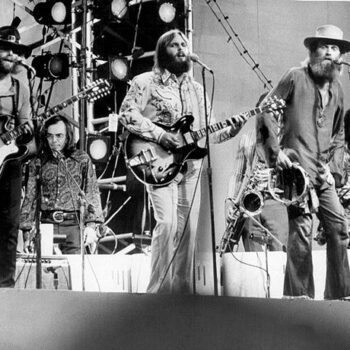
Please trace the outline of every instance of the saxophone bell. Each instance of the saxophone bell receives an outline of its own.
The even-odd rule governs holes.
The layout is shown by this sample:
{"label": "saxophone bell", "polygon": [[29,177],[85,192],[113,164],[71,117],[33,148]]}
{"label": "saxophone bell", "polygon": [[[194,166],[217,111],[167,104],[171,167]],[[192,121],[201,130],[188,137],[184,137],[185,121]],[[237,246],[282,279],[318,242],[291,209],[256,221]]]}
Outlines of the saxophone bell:
{"label": "saxophone bell", "polygon": [[260,214],[264,205],[264,200],[261,191],[253,190],[247,190],[243,195],[240,201],[240,209],[249,216],[254,216]]}

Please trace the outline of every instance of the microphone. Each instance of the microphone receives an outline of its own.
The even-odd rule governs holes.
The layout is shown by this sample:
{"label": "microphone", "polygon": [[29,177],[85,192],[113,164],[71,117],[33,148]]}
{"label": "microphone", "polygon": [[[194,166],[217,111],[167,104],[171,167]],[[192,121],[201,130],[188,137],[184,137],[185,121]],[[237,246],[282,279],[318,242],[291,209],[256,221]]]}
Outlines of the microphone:
{"label": "microphone", "polygon": [[56,265],[58,266],[48,266],[43,268],[43,271],[46,273],[56,273],[56,270],[60,268],[62,268],[62,266],[60,265]]}
{"label": "microphone", "polygon": [[56,150],[52,150],[53,157],[59,160],[63,160],[65,158],[63,154],[62,153],[62,152]]}
{"label": "microphone", "polygon": [[199,56],[193,53],[190,56],[190,58],[192,61],[197,63],[212,74],[214,74],[213,70],[204,63],[201,60],[200,62]]}
{"label": "microphone", "polygon": [[18,60],[17,63],[18,64],[20,65],[29,71],[35,76],[36,75],[36,71],[35,68],[28,64],[24,61],[22,60]]}
{"label": "microphone", "polygon": [[125,192],[126,190],[126,185],[111,184],[110,182],[109,184],[103,183],[98,183],[98,187],[101,189],[114,190],[120,190]]}
{"label": "microphone", "polygon": [[333,62],[338,65],[345,65],[350,66],[350,63],[345,61],[336,61],[334,60]]}

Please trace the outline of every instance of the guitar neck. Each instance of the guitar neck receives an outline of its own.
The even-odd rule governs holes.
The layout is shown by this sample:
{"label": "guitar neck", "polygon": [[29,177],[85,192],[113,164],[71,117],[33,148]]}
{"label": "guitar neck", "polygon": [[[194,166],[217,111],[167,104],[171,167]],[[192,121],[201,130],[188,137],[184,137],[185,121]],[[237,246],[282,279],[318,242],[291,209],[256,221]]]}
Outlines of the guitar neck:
{"label": "guitar neck", "polygon": [[[227,127],[230,126],[236,122],[235,120],[235,116],[233,117],[224,121],[215,123],[208,126],[208,132],[210,134],[214,133]],[[207,128],[203,128],[196,131],[192,131],[191,133],[194,140],[197,141],[205,137],[206,137],[206,130]],[[265,109],[261,107],[257,107],[247,112],[241,114],[243,114],[249,118],[256,115],[261,113]]]}
{"label": "guitar neck", "polygon": [[1,140],[6,144],[8,144],[13,140],[20,136],[24,133],[24,126],[26,123],[20,125],[14,129],[5,133],[1,135],[0,136]]}
{"label": "guitar neck", "polygon": [[64,109],[68,106],[75,102],[79,101],[80,99],[84,97],[82,93],[82,96],[79,95],[79,94],[67,99],[61,103],[55,106],[40,114],[35,119],[44,120],[56,114],[60,111]]}

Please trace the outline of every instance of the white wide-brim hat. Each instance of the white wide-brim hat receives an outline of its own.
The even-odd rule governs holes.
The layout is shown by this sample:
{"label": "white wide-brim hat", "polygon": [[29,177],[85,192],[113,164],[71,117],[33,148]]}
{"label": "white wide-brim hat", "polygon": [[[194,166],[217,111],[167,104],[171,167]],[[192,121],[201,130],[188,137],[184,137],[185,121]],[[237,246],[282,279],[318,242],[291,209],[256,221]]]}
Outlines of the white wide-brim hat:
{"label": "white wide-brim hat", "polygon": [[343,31],[339,28],[333,25],[322,25],[316,29],[315,36],[311,37],[307,37],[304,41],[304,45],[308,48],[315,42],[323,41],[323,42],[337,45],[342,53],[350,51],[350,42],[343,39]]}

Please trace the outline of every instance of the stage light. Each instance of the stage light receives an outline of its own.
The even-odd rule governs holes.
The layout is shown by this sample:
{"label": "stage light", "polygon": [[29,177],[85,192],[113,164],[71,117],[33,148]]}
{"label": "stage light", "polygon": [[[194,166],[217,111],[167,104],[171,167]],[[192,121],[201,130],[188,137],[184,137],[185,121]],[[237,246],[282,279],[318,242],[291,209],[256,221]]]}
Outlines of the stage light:
{"label": "stage light", "polygon": [[128,11],[128,0],[97,0],[99,1],[95,1],[93,8],[93,14],[95,18],[99,18],[107,20],[115,20],[119,21],[125,17]]}
{"label": "stage light", "polygon": [[33,12],[33,16],[38,23],[46,25],[46,24],[53,25],[67,24],[71,23],[71,1],[65,0],[46,0],[48,1],[39,3],[34,7]]}
{"label": "stage light", "polygon": [[121,19],[126,15],[128,8],[127,1],[125,0],[112,0],[110,7],[112,15],[116,17],[117,19]]}
{"label": "stage light", "polygon": [[36,76],[40,78],[44,78],[53,80],[54,79],[66,79],[69,75],[69,58],[68,54],[62,53],[50,54],[52,53],[46,53],[46,54],[34,57],[32,61],[32,65],[37,72]]}
{"label": "stage light", "polygon": [[176,15],[176,9],[172,2],[163,2],[159,7],[158,14],[159,12],[159,16],[163,22],[167,23],[171,23],[174,19]]}
{"label": "stage light", "polygon": [[89,135],[87,141],[87,152],[89,155],[93,163],[106,163],[108,160],[110,153],[110,145],[111,143],[110,136],[94,135]]}
{"label": "stage light", "polygon": [[129,75],[129,67],[127,59],[123,57],[110,56],[109,58],[110,72],[110,78],[123,81],[128,79]]}

